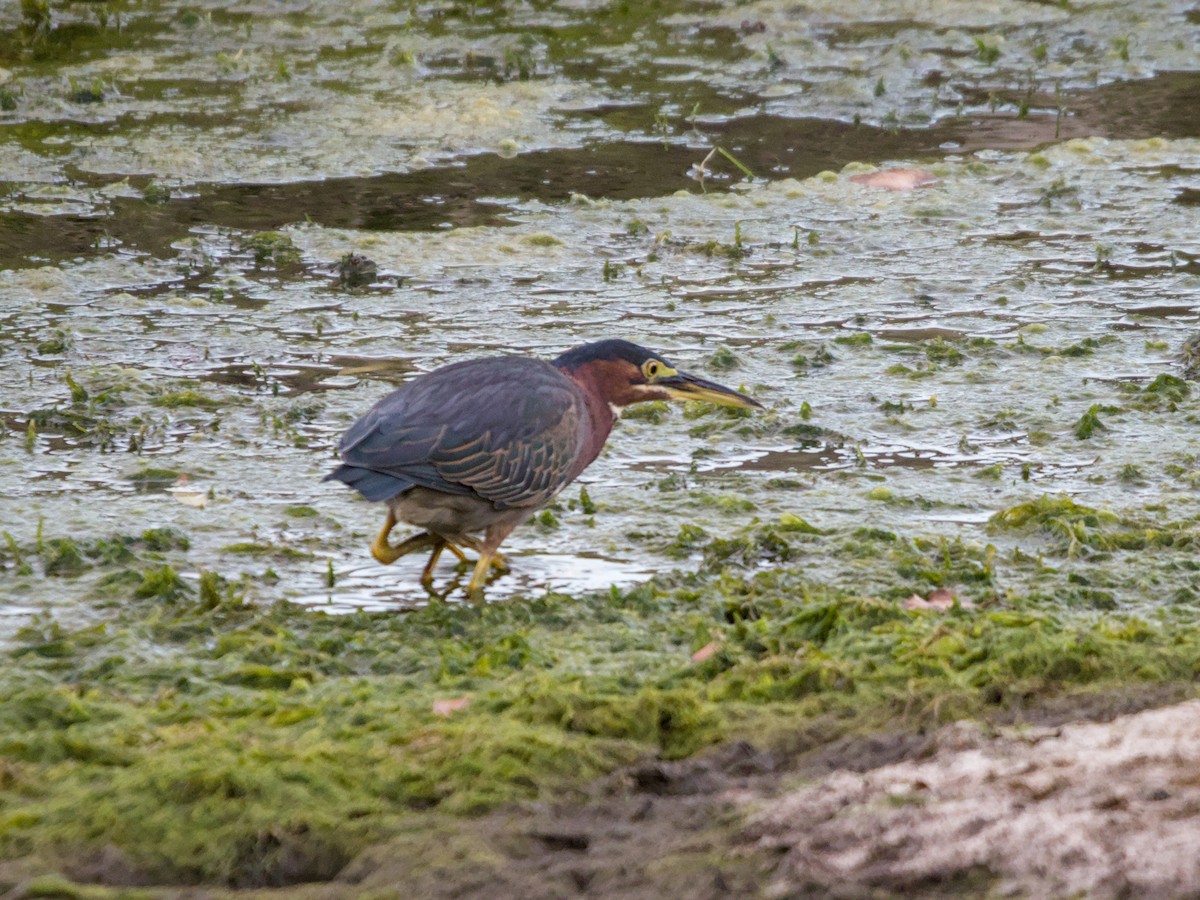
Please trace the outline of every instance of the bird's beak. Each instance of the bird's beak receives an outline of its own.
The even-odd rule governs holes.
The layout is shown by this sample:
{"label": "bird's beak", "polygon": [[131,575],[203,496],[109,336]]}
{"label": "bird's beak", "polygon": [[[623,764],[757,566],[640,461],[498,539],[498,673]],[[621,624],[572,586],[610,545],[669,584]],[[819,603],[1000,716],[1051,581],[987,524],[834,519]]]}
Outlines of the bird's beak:
{"label": "bird's beak", "polygon": [[742,408],[764,408],[759,402],[746,395],[724,386],[686,373],[678,372],[651,383],[655,386],[666,390],[673,400],[702,400],[718,405]]}

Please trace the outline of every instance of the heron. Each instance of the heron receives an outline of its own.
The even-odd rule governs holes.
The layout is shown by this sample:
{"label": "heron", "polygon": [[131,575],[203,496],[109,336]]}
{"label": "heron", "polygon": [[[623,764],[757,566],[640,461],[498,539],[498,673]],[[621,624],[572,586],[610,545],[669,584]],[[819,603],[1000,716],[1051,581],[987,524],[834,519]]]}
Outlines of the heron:
{"label": "heron", "polygon": [[[386,504],[386,520],[370,547],[373,558],[386,565],[424,548],[431,551],[420,580],[429,587],[435,567],[445,549],[466,563],[465,547],[479,553],[467,591],[478,596],[493,569],[509,568],[498,548],[514,529],[547,505],[599,456],[622,409],[638,402],[701,400],[729,407],[762,408],[761,404],[743,393],[677,369],[661,354],[625,340],[611,339],[576,346],[551,361],[508,355],[455,362],[418,376],[378,401],[344,433],[338,448],[342,463],[323,479],[344,482],[367,500]],[[390,532],[401,521],[421,530],[398,544],[389,543]]]}

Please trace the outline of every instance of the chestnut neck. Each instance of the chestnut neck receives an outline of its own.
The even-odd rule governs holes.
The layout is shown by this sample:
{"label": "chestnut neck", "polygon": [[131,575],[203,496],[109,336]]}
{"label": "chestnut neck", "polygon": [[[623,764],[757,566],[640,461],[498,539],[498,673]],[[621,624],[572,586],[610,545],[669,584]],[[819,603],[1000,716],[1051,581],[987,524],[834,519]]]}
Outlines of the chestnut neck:
{"label": "chestnut neck", "polygon": [[564,374],[574,382],[580,390],[585,405],[588,422],[584,426],[582,451],[573,469],[572,478],[578,475],[598,457],[610,434],[619,410],[609,398],[603,379],[604,373],[593,366],[585,365],[572,370],[563,370]]}

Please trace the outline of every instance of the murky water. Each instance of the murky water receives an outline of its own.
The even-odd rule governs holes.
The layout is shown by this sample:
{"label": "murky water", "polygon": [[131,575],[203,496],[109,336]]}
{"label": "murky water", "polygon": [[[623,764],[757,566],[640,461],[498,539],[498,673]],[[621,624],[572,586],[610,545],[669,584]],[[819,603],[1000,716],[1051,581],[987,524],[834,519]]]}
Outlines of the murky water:
{"label": "murky water", "polygon": [[[1097,4],[1079,9],[1009,4],[814,4],[799,18],[785,4],[515,6],[472,4],[162,4],[56,9],[49,28],[0,10],[0,520],[18,547],[69,534],[88,540],[170,525],[191,540],[172,560],[184,573],[246,574],[252,594],[341,609],[428,603],[416,581],[421,559],[379,568],[365,551],[382,515],[338,485],[321,484],[340,430],[408,373],[490,351],[553,355],[580,341],[617,335],[662,348],[681,365],[750,389],[770,410],[747,419],[690,409],[622,423],[583,480],[599,510],[585,515],[568,488],[552,523],[525,526],[508,541],[514,572],[496,582],[489,596],[627,585],[665,568],[698,566],[702,544],[679,539],[686,524],[717,538],[794,513],[836,536],[864,526],[1005,544],[983,527],[989,514],[1048,492],[1147,521],[1196,520],[1195,396],[1164,400],[1145,390],[1159,374],[1182,375],[1178,349],[1196,327],[1200,258],[1193,193],[1200,188],[1200,28],[1181,3]],[[0,556],[5,612],[86,602],[101,572],[49,578]],[[1166,553],[1154,560],[1110,560],[1121,601],[1149,603],[1194,577]],[[889,194],[850,182],[846,163],[920,163],[940,180],[917,192]],[[813,575],[872,588],[860,562],[842,558],[833,542],[811,546]],[[335,263],[353,250],[379,265],[371,285],[342,287]],[[758,177],[752,184],[719,155],[702,183],[688,174],[719,143]],[[463,578],[443,562],[438,584],[452,599]],[[1095,406],[1102,427],[1081,439],[1076,425]],[[292,246],[253,238],[260,229],[281,229]]]}

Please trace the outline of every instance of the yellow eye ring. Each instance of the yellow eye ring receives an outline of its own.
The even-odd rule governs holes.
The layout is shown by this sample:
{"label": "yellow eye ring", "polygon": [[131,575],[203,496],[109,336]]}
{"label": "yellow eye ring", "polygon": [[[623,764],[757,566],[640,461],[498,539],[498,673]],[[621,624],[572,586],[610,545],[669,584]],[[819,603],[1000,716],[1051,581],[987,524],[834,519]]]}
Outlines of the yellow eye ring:
{"label": "yellow eye ring", "polygon": [[665,363],[657,359],[649,359],[642,364],[641,369],[644,378],[648,381],[653,381],[657,379],[667,378],[677,374],[675,370]]}

